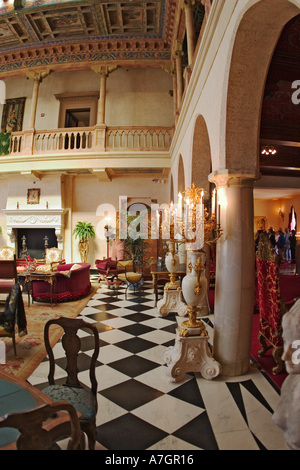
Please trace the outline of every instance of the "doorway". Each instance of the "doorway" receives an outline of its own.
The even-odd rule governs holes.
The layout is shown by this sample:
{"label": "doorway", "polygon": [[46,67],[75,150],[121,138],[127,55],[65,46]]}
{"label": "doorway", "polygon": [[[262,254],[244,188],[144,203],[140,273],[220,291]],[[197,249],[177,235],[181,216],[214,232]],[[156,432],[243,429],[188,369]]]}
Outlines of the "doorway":
{"label": "doorway", "polygon": [[66,110],[65,121],[65,128],[82,127],[89,127],[90,125],[90,108],[84,108],[82,109],[68,109]]}

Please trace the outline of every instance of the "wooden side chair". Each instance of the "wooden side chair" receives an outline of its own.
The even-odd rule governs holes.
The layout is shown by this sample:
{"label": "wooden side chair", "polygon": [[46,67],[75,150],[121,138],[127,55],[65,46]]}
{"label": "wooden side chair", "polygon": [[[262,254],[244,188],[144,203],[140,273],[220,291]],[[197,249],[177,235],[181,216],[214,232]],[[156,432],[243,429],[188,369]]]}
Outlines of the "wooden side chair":
{"label": "wooden side chair", "polygon": [[8,294],[15,283],[19,282],[18,281],[17,267],[16,256],[14,255],[13,254],[13,258],[8,260],[0,260],[0,291],[1,295],[3,293]]}
{"label": "wooden side chair", "polygon": [[27,334],[27,323],[23,301],[21,288],[19,283],[16,283],[11,289],[9,294],[6,299],[4,310],[0,312],[0,337],[8,337],[12,338],[13,346],[15,355],[17,355],[16,346],[15,336],[16,332],[16,326],[17,326],[19,337],[23,336]]}
{"label": "wooden side chair", "polygon": [[69,437],[67,450],[84,450],[85,446],[85,440],[75,408],[67,402],[56,402],[56,403],[44,405],[40,407],[27,411],[12,413],[0,419],[0,428],[13,428],[20,431],[14,446],[10,445],[7,450],[13,450],[15,447],[19,450],[61,450],[58,443],[62,439]]}
{"label": "wooden side chair", "polygon": [[0,247],[0,260],[13,260],[14,258],[15,253],[15,249],[9,246],[4,246]]}
{"label": "wooden side chair", "polygon": [[134,261],[130,260],[129,261],[125,261],[117,263],[124,267],[125,271],[124,273],[121,273],[117,275],[118,280],[126,283],[125,295],[126,301],[127,299],[127,293],[128,289],[133,290],[135,294],[135,291],[143,288],[143,274],[138,272],[134,272],[133,266],[133,262]]}
{"label": "wooden side chair", "polygon": [[257,286],[258,302],[260,321],[260,326],[258,338],[262,348],[259,352],[259,356],[264,356],[268,350],[273,349],[272,353],[276,364],[272,371],[275,376],[283,370],[283,362],[281,358],[283,353],[282,322],[282,318],[286,311],[285,302],[281,299],[279,285],[279,266],[276,257],[266,234],[261,234],[256,255],[257,279]]}
{"label": "wooden side chair", "polygon": [[[97,402],[97,388],[98,386],[95,373],[96,363],[99,353],[99,336],[97,328],[93,325],[84,321],[83,319],[61,317],[61,318],[48,321],[45,326],[44,335],[45,346],[49,359],[49,373],[48,378],[49,386],[42,391],[53,401],[67,401],[72,404],[80,415],[80,424],[82,431],[87,434],[88,440],[89,450],[94,450],[96,441],[96,417],[98,405]],[[81,341],[78,332],[81,330],[89,330],[94,338],[94,351],[90,363],[90,370],[89,370],[91,386],[90,388],[83,387],[78,378],[78,368],[77,364],[78,356],[81,346]],[[61,385],[55,383],[55,360],[49,337],[49,328],[54,325],[59,325],[63,330],[62,345],[66,353],[67,362],[66,367],[67,376],[65,384]]]}

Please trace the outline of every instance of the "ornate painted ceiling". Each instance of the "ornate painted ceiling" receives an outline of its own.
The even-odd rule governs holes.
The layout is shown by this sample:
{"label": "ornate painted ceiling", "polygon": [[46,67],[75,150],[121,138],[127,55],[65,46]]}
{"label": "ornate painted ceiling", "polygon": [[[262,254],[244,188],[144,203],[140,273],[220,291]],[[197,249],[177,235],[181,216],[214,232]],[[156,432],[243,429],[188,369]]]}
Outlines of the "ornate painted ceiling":
{"label": "ornate painted ceiling", "polygon": [[143,63],[151,61],[152,66],[164,64],[170,61],[176,10],[180,2],[173,0],[154,0],[150,1],[134,0],[86,0],[76,1],[70,0],[60,1],[40,0],[36,1],[16,0],[0,1],[0,73],[12,73],[23,68],[42,66],[48,66],[77,63],[90,63],[102,60],[113,62],[132,61]]}

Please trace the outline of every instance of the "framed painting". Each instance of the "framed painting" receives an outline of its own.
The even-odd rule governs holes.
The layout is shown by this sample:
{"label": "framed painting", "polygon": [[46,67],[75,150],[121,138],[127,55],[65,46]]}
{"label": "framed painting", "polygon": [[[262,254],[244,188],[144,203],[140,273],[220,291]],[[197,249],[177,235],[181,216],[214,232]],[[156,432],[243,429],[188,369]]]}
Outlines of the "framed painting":
{"label": "framed painting", "polygon": [[39,204],[40,200],[40,189],[36,188],[32,188],[34,189],[28,189],[27,196],[27,204]]}
{"label": "framed painting", "polygon": [[20,131],[22,130],[24,112],[26,97],[21,98],[7,99],[3,107],[3,110],[1,126],[1,133],[8,133]]}
{"label": "framed painting", "polygon": [[255,233],[259,230],[263,230],[263,231],[267,230],[267,218],[264,216],[255,216],[254,219],[254,225]]}

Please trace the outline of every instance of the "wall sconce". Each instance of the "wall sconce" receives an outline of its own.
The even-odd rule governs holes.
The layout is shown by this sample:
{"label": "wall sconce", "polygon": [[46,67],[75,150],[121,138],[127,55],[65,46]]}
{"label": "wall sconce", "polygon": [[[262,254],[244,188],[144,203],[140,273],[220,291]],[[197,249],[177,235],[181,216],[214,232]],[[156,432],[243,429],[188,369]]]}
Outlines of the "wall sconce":
{"label": "wall sconce", "polygon": [[275,146],[271,146],[270,145],[262,147],[261,152],[262,155],[274,155],[278,152],[277,151],[274,147]]}
{"label": "wall sconce", "polygon": [[282,219],[284,219],[284,214],[281,209],[280,207],[279,210],[279,214]]}

